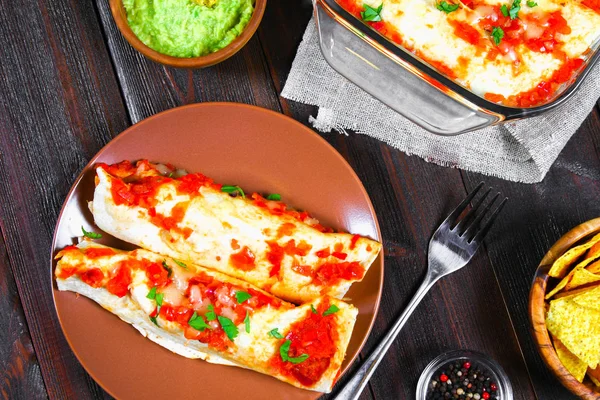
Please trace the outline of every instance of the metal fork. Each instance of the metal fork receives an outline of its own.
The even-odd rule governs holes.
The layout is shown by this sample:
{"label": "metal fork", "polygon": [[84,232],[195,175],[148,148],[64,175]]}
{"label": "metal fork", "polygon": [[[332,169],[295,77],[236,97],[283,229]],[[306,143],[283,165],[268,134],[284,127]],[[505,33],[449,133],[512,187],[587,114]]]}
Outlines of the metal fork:
{"label": "metal fork", "polygon": [[408,305],[378,346],[355,374],[338,394],[336,400],[353,400],[358,399],[365,386],[396,337],[410,316],[428,291],[439,279],[464,267],[471,259],[476,252],[490,228],[508,199],[503,199],[483,225],[482,221],[501,194],[497,193],[482,211],[478,213],[478,210],[490,192],[490,187],[486,192],[463,218],[459,218],[473,199],[483,186],[483,182],[478,185],[446,219],[435,232],[429,243],[428,258],[428,269],[425,277],[421,285]]}

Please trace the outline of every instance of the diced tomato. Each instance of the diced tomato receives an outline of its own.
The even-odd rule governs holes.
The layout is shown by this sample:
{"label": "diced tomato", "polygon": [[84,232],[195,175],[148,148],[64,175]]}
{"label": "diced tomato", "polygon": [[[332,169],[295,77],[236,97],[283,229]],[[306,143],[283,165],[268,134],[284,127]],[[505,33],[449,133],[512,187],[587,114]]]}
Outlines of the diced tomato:
{"label": "diced tomato", "polygon": [[360,280],[364,275],[365,269],[357,262],[342,262],[340,263],[326,263],[320,266],[314,273],[314,279],[317,284],[326,285],[332,285],[342,280]]}
{"label": "diced tomato", "polygon": [[333,256],[339,259],[344,260],[347,258],[347,254],[342,252],[336,252],[338,251],[334,252],[333,251],[332,256]]}
{"label": "diced tomato", "polygon": [[177,191],[184,194],[196,195],[200,193],[199,192],[201,187],[212,187],[220,191],[221,185],[215,184],[213,180],[199,173],[195,173],[193,174],[189,174],[178,178],[179,184],[177,187]]}
{"label": "diced tomato", "polygon": [[160,263],[156,263],[147,261],[145,261],[142,265],[150,282],[152,282],[153,286],[161,287],[167,285],[170,281],[168,277],[168,271]]}
{"label": "diced tomato", "polygon": [[356,247],[356,244],[360,238],[360,237],[361,236],[356,234],[352,236],[349,248],[352,250]]}
{"label": "diced tomato", "polygon": [[[331,303],[326,299],[317,307],[317,313],[308,312],[305,318],[292,324],[285,339],[291,342],[288,354],[291,357],[298,357],[303,354],[309,354],[308,358],[303,362],[296,364],[282,360],[278,351],[270,360],[271,365],[285,375],[295,378],[300,383],[306,386],[312,386],[320,379],[329,366],[332,358],[337,352],[336,344],[338,340],[337,325],[335,317],[322,315]],[[284,340],[280,340],[282,345]]]}
{"label": "diced tomato", "polygon": [[275,242],[267,242],[269,249],[267,253],[267,260],[271,263],[272,267],[270,273],[270,277],[274,276],[278,276],[281,266],[281,262],[283,261],[284,253],[284,249]]}
{"label": "diced tomato", "polygon": [[85,254],[88,258],[93,259],[106,256],[111,256],[116,254],[116,253],[113,249],[109,248],[99,248],[91,247],[84,250]]}
{"label": "diced tomato", "polygon": [[596,12],[596,13],[600,14],[600,0],[584,0],[580,3],[590,8]]}
{"label": "diced tomato", "polygon": [[460,21],[453,19],[449,19],[450,24],[453,26],[455,35],[464,40],[474,45],[478,45],[480,42],[481,35],[479,31],[466,22]]}
{"label": "diced tomato", "polygon": [[292,266],[292,270],[302,275],[307,276],[311,276],[313,271],[312,272],[312,268],[308,265],[303,265],[295,264]]}
{"label": "diced tomato", "polygon": [[277,233],[277,238],[280,238],[284,236],[291,236],[296,228],[296,225],[292,223],[284,223],[278,228]]}
{"label": "diced tomato", "polygon": [[315,253],[316,256],[320,258],[326,258],[330,256],[330,252],[329,248],[325,248],[325,249],[320,250]]}
{"label": "diced tomato", "polygon": [[79,275],[81,280],[88,285],[92,287],[97,288],[101,286],[104,279],[104,273],[98,268],[92,268],[84,272]]}
{"label": "diced tomato", "polygon": [[230,255],[230,261],[233,266],[239,269],[246,271],[252,270],[255,266],[255,257],[251,250],[245,245],[238,253],[234,253]]}
{"label": "diced tomato", "polygon": [[193,313],[193,309],[183,306],[175,306],[165,303],[164,303],[160,310],[160,316],[169,321],[173,321],[185,326],[186,326]]}
{"label": "diced tomato", "polygon": [[77,267],[62,267],[59,272],[56,276],[61,279],[66,279],[72,276],[77,273],[79,268]]}
{"label": "diced tomato", "polygon": [[131,273],[125,262],[123,263],[118,268],[116,272],[112,278],[107,282],[106,289],[111,293],[119,297],[122,297],[128,294],[128,289],[131,282]]}
{"label": "diced tomato", "polygon": [[231,242],[231,248],[234,250],[236,250],[240,248],[238,241],[236,239],[232,239]]}

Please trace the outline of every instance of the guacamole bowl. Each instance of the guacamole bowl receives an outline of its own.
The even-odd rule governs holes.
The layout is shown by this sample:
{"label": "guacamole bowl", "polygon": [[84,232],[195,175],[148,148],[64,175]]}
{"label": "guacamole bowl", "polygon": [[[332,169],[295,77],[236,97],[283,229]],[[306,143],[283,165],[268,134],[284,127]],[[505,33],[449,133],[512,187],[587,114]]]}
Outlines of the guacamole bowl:
{"label": "guacamole bowl", "polygon": [[254,9],[248,22],[239,35],[223,48],[207,54],[196,57],[181,57],[165,54],[154,49],[145,44],[135,33],[129,23],[126,10],[122,0],[110,0],[110,5],[112,14],[118,28],[129,44],[146,57],[158,63],[179,68],[200,68],[212,66],[229,58],[239,51],[250,39],[256,31],[263,17],[266,6],[266,0],[255,0]]}

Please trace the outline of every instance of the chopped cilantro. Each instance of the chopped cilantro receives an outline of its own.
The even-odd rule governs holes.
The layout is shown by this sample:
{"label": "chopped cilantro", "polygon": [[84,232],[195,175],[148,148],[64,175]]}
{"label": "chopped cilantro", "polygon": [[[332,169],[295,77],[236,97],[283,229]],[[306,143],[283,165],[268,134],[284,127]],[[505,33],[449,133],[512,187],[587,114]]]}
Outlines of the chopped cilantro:
{"label": "chopped cilantro", "polygon": [[314,314],[318,314],[317,310],[316,309],[312,303],[311,306],[311,310]]}
{"label": "chopped cilantro", "polygon": [[228,337],[232,342],[238,335],[238,329],[231,319],[228,318],[223,316],[218,316],[218,320],[221,326]]}
{"label": "chopped cilantro", "polygon": [[[160,311],[160,308],[163,304],[163,300],[164,294],[162,293],[157,293],[155,297],[155,300],[158,306]],[[158,314],[158,311],[157,312]]]}
{"label": "chopped cilantro", "polygon": [[327,316],[335,313],[339,311],[339,308],[335,305],[331,305],[323,314],[323,316]]}
{"label": "chopped cilantro", "polygon": [[149,292],[146,297],[146,298],[151,299],[156,301],[157,307],[155,312],[156,316],[151,316],[149,317],[152,322],[156,325],[158,326],[157,319],[158,314],[159,315],[161,307],[163,303],[163,299],[164,295],[161,293],[157,293],[156,291],[156,287],[153,287]]}
{"label": "chopped cilantro", "polygon": [[187,265],[184,263],[176,259],[172,259],[177,265],[185,269],[187,269]]}
{"label": "chopped cilantro", "polygon": [[458,10],[459,6],[460,5],[456,4],[449,3],[444,0],[436,4],[436,8],[441,11],[446,12],[444,13],[448,14],[457,10]]}
{"label": "chopped cilantro", "polygon": [[501,7],[501,11],[503,15],[503,16],[507,17],[509,16],[509,12],[508,8],[506,4],[503,4]]}
{"label": "chopped cilantro", "polygon": [[274,329],[268,332],[269,335],[275,338],[279,339],[283,339],[285,337],[279,333],[278,328],[274,328]]}
{"label": "chopped cilantro", "polygon": [[213,321],[217,319],[216,314],[214,311],[214,309],[213,305],[209,305],[208,308],[209,311],[205,314],[206,317],[208,321]]}
{"label": "chopped cilantro", "polygon": [[245,328],[246,333],[250,333],[250,322],[249,313],[247,310],[246,315],[246,316],[244,320]]}
{"label": "chopped cilantro", "polygon": [[499,27],[494,27],[492,31],[491,35],[495,44],[498,45],[499,45],[501,41],[504,36],[504,31]]}
{"label": "chopped cilantro", "polygon": [[102,238],[102,234],[93,232],[86,231],[84,227],[82,226],[81,228],[84,236],[91,239],[98,239]]}
{"label": "chopped cilantro", "polygon": [[532,8],[537,6],[538,4],[534,1],[530,0],[526,0],[528,1],[526,3],[528,7]]}
{"label": "chopped cilantro", "polygon": [[269,194],[266,198],[267,200],[280,201],[281,199],[281,195],[279,194],[273,193],[275,194]]}
{"label": "chopped cilantro", "polygon": [[148,294],[147,294],[146,298],[154,300],[156,296],[156,292],[157,288],[156,287],[152,287]]}
{"label": "chopped cilantro", "polygon": [[309,358],[309,354],[302,354],[301,356],[297,357],[289,357],[289,352],[291,344],[291,340],[287,340],[281,345],[280,350],[280,355],[283,361],[288,361],[292,363],[293,364],[298,364],[305,361],[305,360]]}
{"label": "chopped cilantro", "polygon": [[509,15],[511,19],[516,19],[521,8],[521,0],[513,0],[513,2],[509,11]]}
{"label": "chopped cilantro", "polygon": [[252,297],[253,296],[244,291],[237,291],[235,295],[237,300],[238,304],[241,304]]}
{"label": "chopped cilantro", "polygon": [[366,22],[377,22],[382,20],[381,15],[380,16],[383,6],[383,2],[379,7],[375,8],[372,7],[366,4],[364,4],[364,11],[362,11],[360,15],[361,15],[362,20]]}
{"label": "chopped cilantro", "polygon": [[232,194],[232,196],[235,192],[235,195],[239,194],[243,198],[245,198],[245,193],[239,186],[225,185],[221,187],[221,191],[227,193]]}
{"label": "chopped cilantro", "polygon": [[203,317],[195,312],[194,312],[190,319],[188,323],[191,327],[199,331],[203,331],[207,328],[211,328],[210,327],[205,321]]}
{"label": "chopped cilantro", "polygon": [[172,275],[172,268],[167,265],[166,260],[163,260],[162,265],[164,269],[168,272],[168,277],[170,278]]}

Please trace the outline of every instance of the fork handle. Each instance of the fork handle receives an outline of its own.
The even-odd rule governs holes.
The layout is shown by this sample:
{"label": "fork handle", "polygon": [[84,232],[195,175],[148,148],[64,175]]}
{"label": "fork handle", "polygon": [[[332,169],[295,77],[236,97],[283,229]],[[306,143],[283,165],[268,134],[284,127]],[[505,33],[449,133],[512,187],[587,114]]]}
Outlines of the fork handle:
{"label": "fork handle", "polygon": [[424,280],[404,311],[395,322],[393,326],[359,369],[338,394],[335,400],[354,400],[358,399],[364,388],[391,345],[406,322],[427,292],[440,277],[428,270]]}

